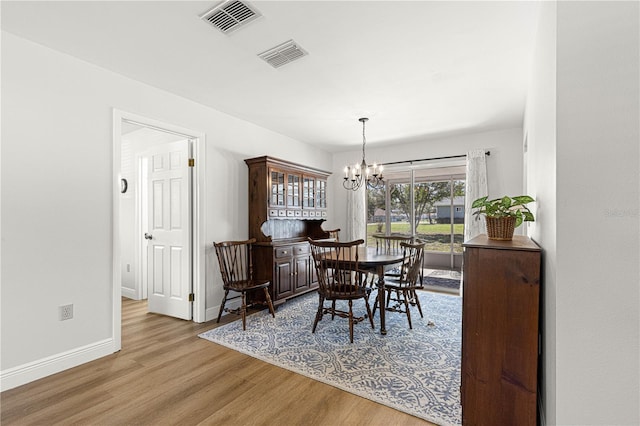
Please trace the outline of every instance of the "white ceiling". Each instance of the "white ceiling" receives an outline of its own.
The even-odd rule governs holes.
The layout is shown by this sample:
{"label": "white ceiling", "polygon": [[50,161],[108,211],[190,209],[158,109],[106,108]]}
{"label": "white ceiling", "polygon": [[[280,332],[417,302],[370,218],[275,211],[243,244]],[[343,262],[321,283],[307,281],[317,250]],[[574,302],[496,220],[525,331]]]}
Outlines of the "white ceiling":
{"label": "white ceiling", "polygon": [[[439,136],[521,126],[538,15],[538,2],[510,1],[247,1],[264,16],[227,36],[198,17],[221,2],[215,1],[88,1],[2,2],[2,29],[132,78],[182,96],[301,141],[333,151],[356,149],[362,144],[360,116],[370,117],[366,132],[368,145],[424,140]],[[258,59],[257,54],[293,38],[309,55],[277,69]]]}

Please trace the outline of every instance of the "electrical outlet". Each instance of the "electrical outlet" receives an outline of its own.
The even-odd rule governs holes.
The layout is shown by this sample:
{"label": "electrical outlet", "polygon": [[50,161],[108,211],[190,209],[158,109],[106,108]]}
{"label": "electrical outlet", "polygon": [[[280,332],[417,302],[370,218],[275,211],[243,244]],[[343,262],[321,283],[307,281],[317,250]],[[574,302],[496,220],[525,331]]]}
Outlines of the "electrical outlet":
{"label": "electrical outlet", "polygon": [[61,321],[68,320],[73,318],[73,304],[71,304],[67,305],[59,306],[59,320]]}

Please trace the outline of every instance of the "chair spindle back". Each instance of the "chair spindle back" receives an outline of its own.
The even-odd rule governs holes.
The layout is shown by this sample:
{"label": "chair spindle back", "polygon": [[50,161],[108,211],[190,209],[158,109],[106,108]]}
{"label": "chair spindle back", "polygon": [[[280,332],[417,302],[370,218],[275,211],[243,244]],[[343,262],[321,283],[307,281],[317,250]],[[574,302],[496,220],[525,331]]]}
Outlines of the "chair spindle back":
{"label": "chair spindle back", "polygon": [[421,275],[422,267],[422,260],[424,253],[424,242],[413,243],[401,242],[400,244],[403,250],[403,263],[402,263],[400,280],[403,284],[414,285],[416,284]]}
{"label": "chair spindle back", "polygon": [[343,295],[354,294],[358,291],[358,287],[362,285],[362,274],[358,273],[358,254],[357,247],[365,242],[362,239],[349,242],[325,241],[310,241],[312,255],[317,273],[319,286],[319,291],[328,298],[332,298],[338,294]]}
{"label": "chair spindle back", "polygon": [[411,242],[412,237],[405,235],[387,235],[376,234],[374,237],[376,241],[376,248],[378,252],[391,254],[400,253],[402,252],[401,242]]}
{"label": "chair spindle back", "polygon": [[251,239],[244,241],[229,241],[216,243],[215,247],[218,259],[223,282],[226,288],[232,283],[245,282],[253,279],[253,270],[252,245],[257,240]]}

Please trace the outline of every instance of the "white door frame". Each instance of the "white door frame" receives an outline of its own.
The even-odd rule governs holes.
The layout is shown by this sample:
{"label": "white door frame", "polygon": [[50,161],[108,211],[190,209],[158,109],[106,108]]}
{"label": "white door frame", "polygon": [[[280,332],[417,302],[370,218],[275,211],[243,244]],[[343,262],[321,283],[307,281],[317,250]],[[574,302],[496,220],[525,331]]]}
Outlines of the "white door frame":
{"label": "white door frame", "polygon": [[193,156],[195,163],[193,174],[193,233],[192,237],[193,279],[194,302],[193,309],[193,322],[204,322],[206,313],[205,292],[206,229],[205,224],[205,133],[180,127],[114,108],[113,113],[113,185],[112,189],[113,209],[112,213],[113,219],[112,252],[113,330],[114,351],[121,350],[121,296],[120,233],[119,215],[120,206],[121,152],[122,120],[135,123],[145,127],[154,128],[182,135],[194,140],[193,149]]}

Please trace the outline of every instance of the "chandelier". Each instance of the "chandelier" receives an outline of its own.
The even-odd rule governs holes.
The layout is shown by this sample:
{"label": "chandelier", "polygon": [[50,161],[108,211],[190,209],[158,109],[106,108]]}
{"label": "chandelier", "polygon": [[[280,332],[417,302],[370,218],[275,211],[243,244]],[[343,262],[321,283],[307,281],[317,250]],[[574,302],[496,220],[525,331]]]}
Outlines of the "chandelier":
{"label": "chandelier", "polygon": [[362,150],[362,160],[360,164],[357,163],[352,166],[347,166],[344,170],[345,174],[343,183],[343,187],[346,189],[356,191],[366,182],[367,186],[372,189],[379,189],[385,186],[382,174],[383,167],[375,163],[371,166],[368,165],[365,159],[365,147],[366,143],[365,130],[365,124],[368,120],[368,118],[359,118],[359,120],[362,124],[362,133],[363,137]]}

